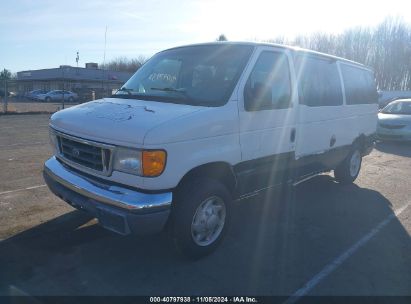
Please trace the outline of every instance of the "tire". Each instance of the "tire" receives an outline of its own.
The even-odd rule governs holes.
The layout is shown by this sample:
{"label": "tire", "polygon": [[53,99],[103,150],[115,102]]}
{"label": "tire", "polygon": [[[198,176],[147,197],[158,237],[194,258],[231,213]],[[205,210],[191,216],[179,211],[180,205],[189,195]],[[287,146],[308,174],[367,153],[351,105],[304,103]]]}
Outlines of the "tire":
{"label": "tire", "polygon": [[216,180],[204,178],[198,178],[182,186],[180,190],[176,192],[176,200],[172,212],[172,236],[177,249],[185,256],[192,259],[197,259],[212,253],[218,246],[225,234],[230,221],[231,211],[231,195],[225,186]]}
{"label": "tire", "polygon": [[359,147],[355,146],[345,160],[334,170],[334,174],[335,178],[339,183],[344,184],[348,184],[353,183],[358,176],[361,168],[362,158],[361,152]]}
{"label": "tire", "polygon": [[51,98],[50,97],[46,97],[45,101],[47,102],[51,102]]}
{"label": "tire", "polygon": [[73,96],[72,98],[71,96],[68,100],[69,102],[73,102],[74,100]]}

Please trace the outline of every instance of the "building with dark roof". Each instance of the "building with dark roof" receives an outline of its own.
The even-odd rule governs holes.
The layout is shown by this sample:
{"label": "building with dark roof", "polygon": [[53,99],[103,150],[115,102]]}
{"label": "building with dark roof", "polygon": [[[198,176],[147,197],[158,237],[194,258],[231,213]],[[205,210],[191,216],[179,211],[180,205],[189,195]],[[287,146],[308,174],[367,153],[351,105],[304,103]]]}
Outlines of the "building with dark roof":
{"label": "building with dark roof", "polygon": [[97,63],[87,63],[85,68],[63,65],[58,68],[45,69],[22,71],[17,73],[16,90],[18,94],[23,95],[30,91],[39,89],[48,90],[67,90],[75,92],[80,95],[87,94],[87,95],[93,91],[98,95],[105,96],[110,95],[112,91],[121,87],[133,74],[133,73],[99,69]]}

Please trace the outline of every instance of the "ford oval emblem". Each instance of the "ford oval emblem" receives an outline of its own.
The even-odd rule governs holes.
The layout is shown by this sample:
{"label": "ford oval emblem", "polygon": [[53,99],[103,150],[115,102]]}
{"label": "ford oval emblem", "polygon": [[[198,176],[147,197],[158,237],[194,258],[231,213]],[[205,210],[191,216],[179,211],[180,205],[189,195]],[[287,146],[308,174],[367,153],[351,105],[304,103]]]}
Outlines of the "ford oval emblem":
{"label": "ford oval emblem", "polygon": [[78,149],[74,148],[73,147],[72,152],[73,156],[78,157],[80,156],[80,151]]}

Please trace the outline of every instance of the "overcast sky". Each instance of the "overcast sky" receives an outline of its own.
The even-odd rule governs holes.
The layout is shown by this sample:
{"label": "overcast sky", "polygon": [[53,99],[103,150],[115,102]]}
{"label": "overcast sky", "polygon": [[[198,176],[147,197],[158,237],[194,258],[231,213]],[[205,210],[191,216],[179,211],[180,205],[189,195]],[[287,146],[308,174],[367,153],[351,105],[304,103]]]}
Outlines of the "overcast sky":
{"label": "overcast sky", "polygon": [[269,1],[251,0],[247,1],[235,0],[231,1],[225,0],[208,1],[190,0],[117,0],[113,1],[85,0],[55,1],[27,0],[0,1],[0,6],[0,69],[6,68],[14,72],[31,69],[58,67],[61,64],[75,65],[76,51],[80,52],[79,66],[84,66],[85,62],[103,62],[104,52],[104,34],[107,25],[106,61],[121,56],[132,58],[140,55],[149,56],[163,49],[184,44],[213,41],[223,32],[230,40],[266,40],[278,36],[293,37],[298,34],[307,34],[317,31],[338,33],[350,27],[376,25],[387,16],[402,16],[405,21],[411,24],[411,0],[372,1],[354,0],[317,0],[303,1],[291,0]]}

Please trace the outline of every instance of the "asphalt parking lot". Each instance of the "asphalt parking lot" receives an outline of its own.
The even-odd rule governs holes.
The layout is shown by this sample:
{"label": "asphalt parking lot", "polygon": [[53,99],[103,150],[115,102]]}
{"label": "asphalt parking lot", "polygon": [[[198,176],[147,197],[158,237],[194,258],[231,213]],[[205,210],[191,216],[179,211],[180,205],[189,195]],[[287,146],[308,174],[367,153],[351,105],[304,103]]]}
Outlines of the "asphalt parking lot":
{"label": "asphalt parking lot", "polygon": [[31,295],[265,295],[411,295],[411,144],[379,143],[374,151],[364,159],[360,176],[354,185],[344,186],[337,184],[331,175],[321,175],[297,186],[291,195],[279,196],[274,193],[265,193],[250,200],[239,202],[234,209],[234,220],[226,238],[217,251],[207,258],[197,261],[187,261],[176,253],[166,234],[144,237],[123,237],[104,230],[85,214],[72,208],[49,192],[41,176],[42,164],[51,154],[48,137],[48,115],[0,116],[0,295],[26,294]]}

